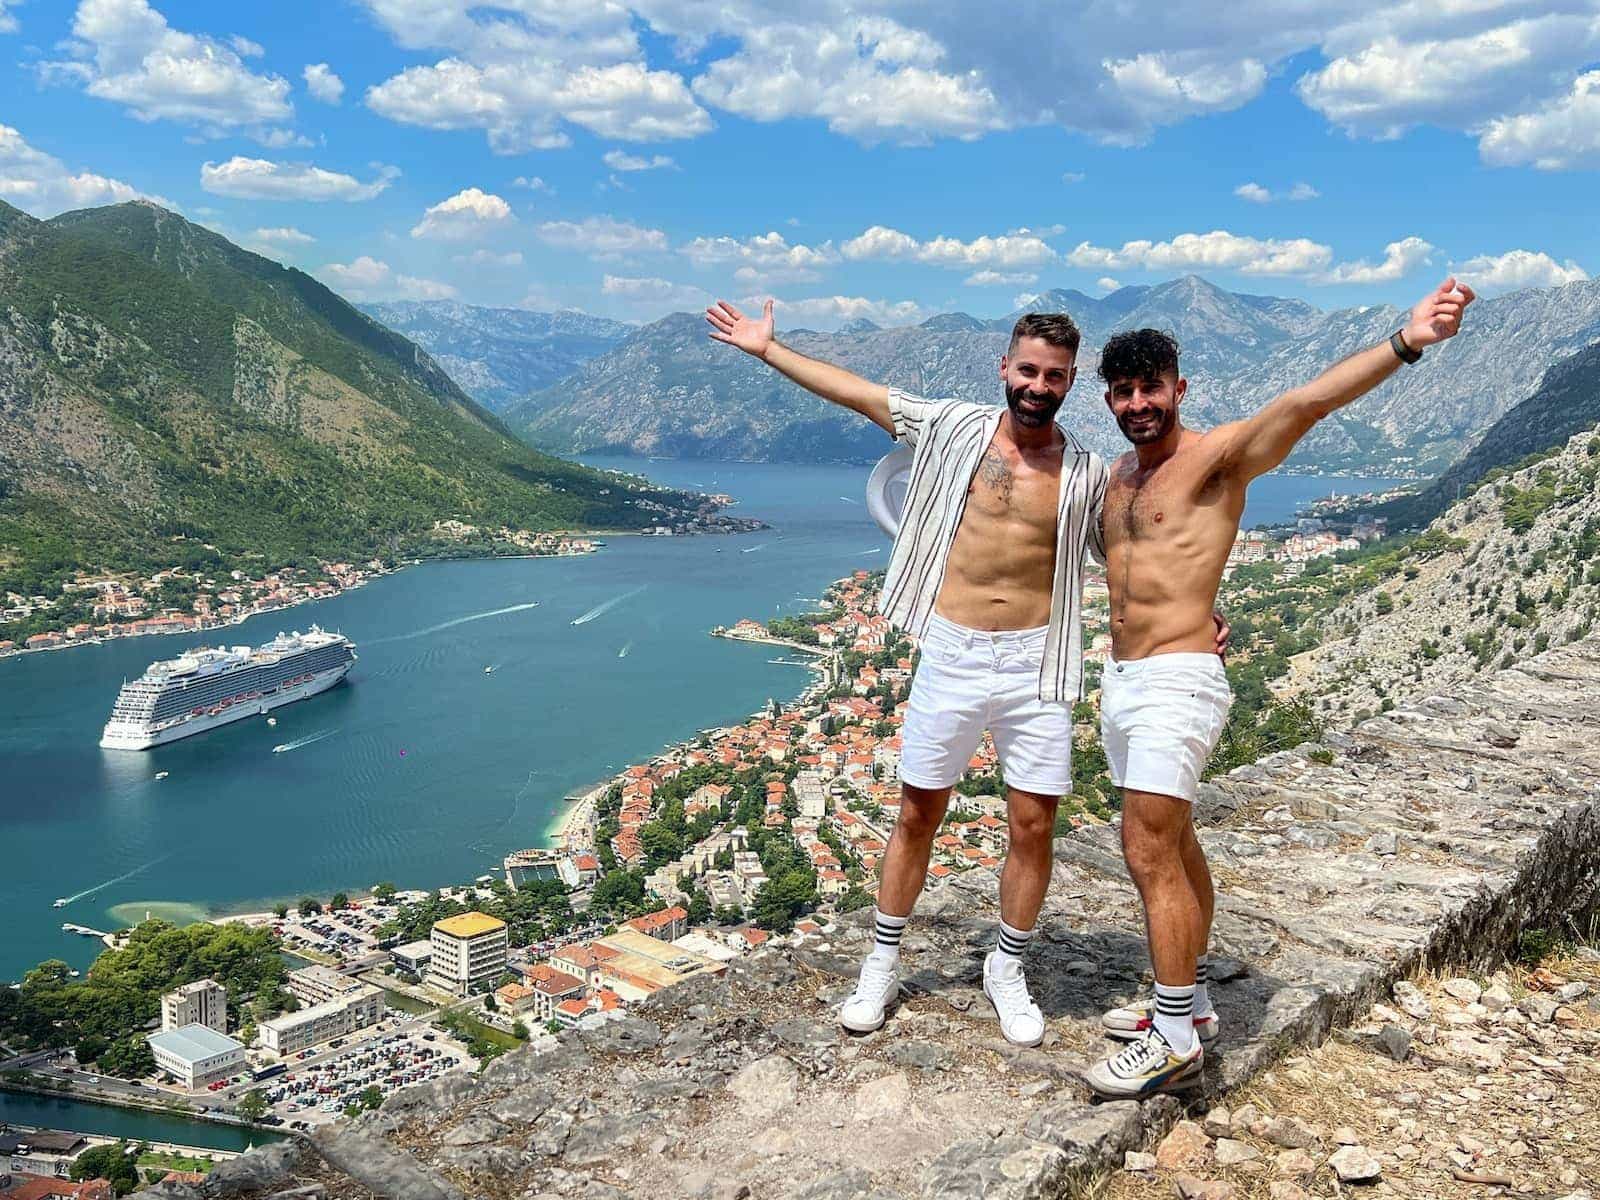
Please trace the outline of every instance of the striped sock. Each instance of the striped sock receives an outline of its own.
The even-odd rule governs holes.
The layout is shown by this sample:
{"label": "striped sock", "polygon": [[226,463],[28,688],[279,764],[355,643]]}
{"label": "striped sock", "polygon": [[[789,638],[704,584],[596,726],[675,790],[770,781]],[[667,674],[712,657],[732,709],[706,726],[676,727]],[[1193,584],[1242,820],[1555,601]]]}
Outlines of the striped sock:
{"label": "striped sock", "polygon": [[1158,982],[1155,987],[1156,1006],[1154,1016],[1154,1025],[1177,1054],[1187,1054],[1193,1049],[1196,1036],[1193,1025],[1195,985],[1167,986]]}
{"label": "striped sock", "polygon": [[909,918],[909,914],[905,916],[892,916],[874,908],[874,948],[872,952],[875,956],[897,962],[899,957],[901,936]]}
{"label": "striped sock", "polygon": [[1020,958],[1026,949],[1033,934],[1033,930],[1019,930],[1001,920],[994,958],[994,965],[1009,968],[1013,963],[1020,968]]}
{"label": "striped sock", "polygon": [[1196,983],[1194,999],[1194,1016],[1198,1018],[1212,1015],[1215,1011],[1208,990],[1208,955],[1202,954],[1196,959]]}

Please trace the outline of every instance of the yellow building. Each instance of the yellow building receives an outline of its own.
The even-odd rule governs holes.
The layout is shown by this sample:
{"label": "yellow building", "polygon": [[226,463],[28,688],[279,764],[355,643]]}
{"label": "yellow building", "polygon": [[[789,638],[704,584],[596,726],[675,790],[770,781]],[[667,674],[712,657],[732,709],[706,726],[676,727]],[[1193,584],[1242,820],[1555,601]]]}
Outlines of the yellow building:
{"label": "yellow building", "polygon": [[508,930],[505,922],[483,913],[474,911],[444,919],[434,924],[430,936],[431,954],[426,983],[463,997],[491,983],[507,970]]}

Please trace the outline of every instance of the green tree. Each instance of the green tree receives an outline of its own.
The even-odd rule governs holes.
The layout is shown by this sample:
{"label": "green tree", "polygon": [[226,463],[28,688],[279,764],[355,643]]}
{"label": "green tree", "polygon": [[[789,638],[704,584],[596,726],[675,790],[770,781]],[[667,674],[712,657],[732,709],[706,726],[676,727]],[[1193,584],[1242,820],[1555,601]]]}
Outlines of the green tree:
{"label": "green tree", "polygon": [[126,1079],[138,1079],[152,1075],[157,1070],[154,1057],[144,1036],[138,1034],[113,1042],[98,1058],[98,1064],[103,1073]]}
{"label": "green tree", "polygon": [[711,917],[711,905],[709,899],[703,890],[697,888],[691,891],[689,903],[687,909],[687,919],[690,925],[698,925],[706,923]]}
{"label": "green tree", "polygon": [[117,1196],[128,1195],[140,1185],[134,1150],[125,1140],[116,1143],[93,1146],[79,1154],[70,1167],[70,1177],[75,1181],[102,1179],[109,1180]]}
{"label": "green tree", "polygon": [[330,911],[336,911],[348,908],[349,904],[349,899],[347,894],[342,891],[334,893],[329,903],[328,907]]}
{"label": "green tree", "polygon": [[302,898],[299,903],[298,910],[301,916],[310,916],[321,912],[321,905],[315,898],[307,896]]}
{"label": "green tree", "polygon": [[239,1116],[252,1123],[257,1122],[267,1113],[269,1106],[266,1096],[260,1088],[248,1090],[238,1102],[236,1110]]}
{"label": "green tree", "polygon": [[397,887],[391,882],[381,882],[372,889],[372,894],[375,899],[382,901],[392,900],[397,895]]}
{"label": "green tree", "polygon": [[520,1040],[527,1041],[530,1036],[530,1031],[524,1022],[519,1020],[513,1023],[512,1030],[513,1036]]}
{"label": "green tree", "polygon": [[493,1012],[498,1011],[498,1004],[494,995],[492,993],[485,995],[484,1006],[487,1011]]}
{"label": "green tree", "polygon": [[288,913],[288,904],[280,902],[273,906],[273,910],[274,914],[278,919],[282,919],[286,917]]}

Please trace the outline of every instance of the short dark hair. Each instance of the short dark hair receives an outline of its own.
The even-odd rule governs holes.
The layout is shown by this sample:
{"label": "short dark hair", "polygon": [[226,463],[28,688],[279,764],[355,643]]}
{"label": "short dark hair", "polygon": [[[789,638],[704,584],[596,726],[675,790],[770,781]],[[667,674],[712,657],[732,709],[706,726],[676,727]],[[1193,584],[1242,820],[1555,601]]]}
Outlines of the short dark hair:
{"label": "short dark hair", "polygon": [[1035,313],[1029,312],[1020,317],[1014,325],[1007,351],[1008,356],[1015,353],[1018,342],[1025,337],[1039,338],[1051,345],[1066,349],[1075,356],[1079,348],[1081,337],[1079,330],[1069,315],[1065,313]]}
{"label": "short dark hair", "polygon": [[1142,328],[1117,334],[1107,340],[1102,350],[1098,371],[1100,378],[1109,384],[1122,380],[1159,378],[1168,372],[1178,373],[1179,345],[1171,335],[1153,328]]}

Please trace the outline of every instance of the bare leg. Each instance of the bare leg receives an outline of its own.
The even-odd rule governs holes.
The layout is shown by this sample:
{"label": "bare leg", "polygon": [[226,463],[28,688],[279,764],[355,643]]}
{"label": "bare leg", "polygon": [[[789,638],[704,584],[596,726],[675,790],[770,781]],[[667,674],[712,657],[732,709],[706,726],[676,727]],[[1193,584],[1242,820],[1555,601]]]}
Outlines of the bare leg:
{"label": "bare leg", "polygon": [[1000,882],[1001,917],[1007,925],[1020,930],[1031,930],[1036,923],[1050,879],[1053,863],[1053,830],[1059,798],[1027,792],[1007,787],[1009,847]]}
{"label": "bare leg", "polygon": [[910,914],[924,883],[931,855],[931,848],[947,808],[952,789],[925,789],[902,783],[901,808],[882,862],[877,900],[879,911],[895,916],[906,916]]}
{"label": "bare leg", "polygon": [[[1126,861],[1145,908],[1150,955],[1158,983],[1178,988],[1195,984],[1196,957],[1204,945],[1208,920],[1187,869],[1184,848],[1185,835],[1192,837],[1190,805],[1177,798],[1124,789],[1122,835]],[[1198,863],[1204,871],[1203,856]]]}
{"label": "bare leg", "polygon": [[1214,916],[1215,896],[1212,879],[1203,850],[1198,841],[1191,818],[1185,825],[1183,833],[1182,860],[1185,873],[1200,909],[1201,917],[1200,931],[1195,951],[1196,957],[1206,953]]}

